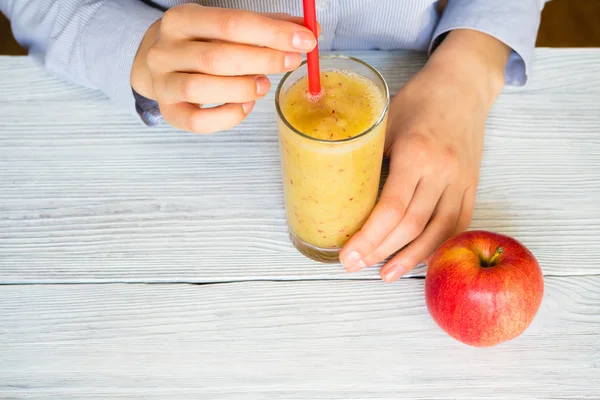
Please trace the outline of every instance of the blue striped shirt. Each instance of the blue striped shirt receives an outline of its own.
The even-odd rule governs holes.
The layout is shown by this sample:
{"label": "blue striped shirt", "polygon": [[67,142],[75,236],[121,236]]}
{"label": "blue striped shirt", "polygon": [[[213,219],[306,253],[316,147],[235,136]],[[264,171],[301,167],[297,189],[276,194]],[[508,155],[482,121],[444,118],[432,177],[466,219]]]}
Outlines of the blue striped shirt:
{"label": "blue striped shirt", "polygon": [[[146,31],[168,8],[192,1],[174,0],[0,0],[0,10],[10,18],[15,37],[44,68],[56,76],[71,82],[100,90],[119,106],[141,116],[144,122],[151,125],[160,122],[160,115],[156,103],[133,93],[130,83],[130,74],[135,54]],[[438,0],[317,0],[317,14],[323,30],[319,42],[321,50],[340,50],[373,49],[379,50],[406,49],[430,52],[445,34],[454,29],[463,28],[477,30],[494,36],[512,49],[506,68],[506,83],[512,85],[522,85],[526,83],[543,7],[548,0],[450,0],[443,13],[438,13]],[[195,0],[203,5],[272,12],[285,12],[296,15],[302,15],[302,2],[298,0]]]}

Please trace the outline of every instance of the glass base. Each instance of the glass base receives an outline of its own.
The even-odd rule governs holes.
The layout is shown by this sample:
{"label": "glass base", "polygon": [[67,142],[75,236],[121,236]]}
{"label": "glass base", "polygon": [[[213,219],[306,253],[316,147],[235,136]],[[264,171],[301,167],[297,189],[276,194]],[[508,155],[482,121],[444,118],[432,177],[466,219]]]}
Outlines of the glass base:
{"label": "glass base", "polygon": [[331,264],[334,263],[339,263],[339,255],[341,250],[340,248],[330,249],[326,249],[317,247],[309,244],[305,242],[298,238],[292,230],[289,230],[289,236],[292,243],[297,250],[302,254],[308,258],[318,262]]}

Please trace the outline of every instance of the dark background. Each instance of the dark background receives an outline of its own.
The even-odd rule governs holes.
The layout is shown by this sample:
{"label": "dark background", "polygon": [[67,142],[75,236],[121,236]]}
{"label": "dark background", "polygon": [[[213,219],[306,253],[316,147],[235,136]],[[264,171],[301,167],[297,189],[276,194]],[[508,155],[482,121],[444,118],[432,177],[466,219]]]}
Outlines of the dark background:
{"label": "dark background", "polygon": [[[542,19],[536,46],[541,47],[600,47],[600,0],[553,0],[547,3],[542,15]],[[18,55],[27,53],[14,40],[11,34],[9,21],[0,13],[0,55]]]}

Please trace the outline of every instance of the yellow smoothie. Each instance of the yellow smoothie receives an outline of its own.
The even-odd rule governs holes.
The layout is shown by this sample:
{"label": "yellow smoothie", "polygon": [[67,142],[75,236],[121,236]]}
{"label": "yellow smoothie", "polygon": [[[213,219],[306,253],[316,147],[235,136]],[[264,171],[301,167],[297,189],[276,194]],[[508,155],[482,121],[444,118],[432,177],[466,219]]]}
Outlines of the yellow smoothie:
{"label": "yellow smoothie", "polygon": [[371,213],[377,198],[383,154],[386,121],[376,124],[383,114],[387,100],[382,92],[374,82],[353,72],[333,69],[321,71],[321,83],[323,91],[319,98],[313,99],[308,93],[308,82],[306,77],[301,78],[280,95],[281,112],[289,124],[305,136],[298,134],[280,120],[279,131],[287,218],[292,236],[309,245],[322,249],[340,249],[354,233],[358,231]]}

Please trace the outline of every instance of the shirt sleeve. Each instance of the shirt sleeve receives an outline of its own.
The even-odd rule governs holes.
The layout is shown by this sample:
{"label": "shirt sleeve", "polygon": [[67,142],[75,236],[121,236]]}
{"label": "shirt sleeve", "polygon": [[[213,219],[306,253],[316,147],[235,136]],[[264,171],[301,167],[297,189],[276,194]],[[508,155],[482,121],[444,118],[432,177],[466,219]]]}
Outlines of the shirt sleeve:
{"label": "shirt sleeve", "polygon": [[449,0],[437,27],[434,32],[430,47],[430,52],[434,50],[441,42],[447,33],[456,29],[473,29],[491,35],[511,48],[511,53],[505,69],[505,82],[510,85],[521,86],[527,82],[528,75],[531,69],[531,64],[541,17],[541,13],[547,0],[520,0],[516,1],[498,0]]}
{"label": "shirt sleeve", "polygon": [[48,72],[66,81],[101,91],[120,108],[140,117],[148,125],[156,123],[155,115],[158,109],[156,104],[135,94],[130,84],[130,74],[137,50],[148,28],[162,16],[163,12],[147,5],[140,0],[65,0],[57,1],[35,0],[0,0],[0,9],[11,20],[12,30],[17,41],[28,50],[31,57],[43,65]]}

